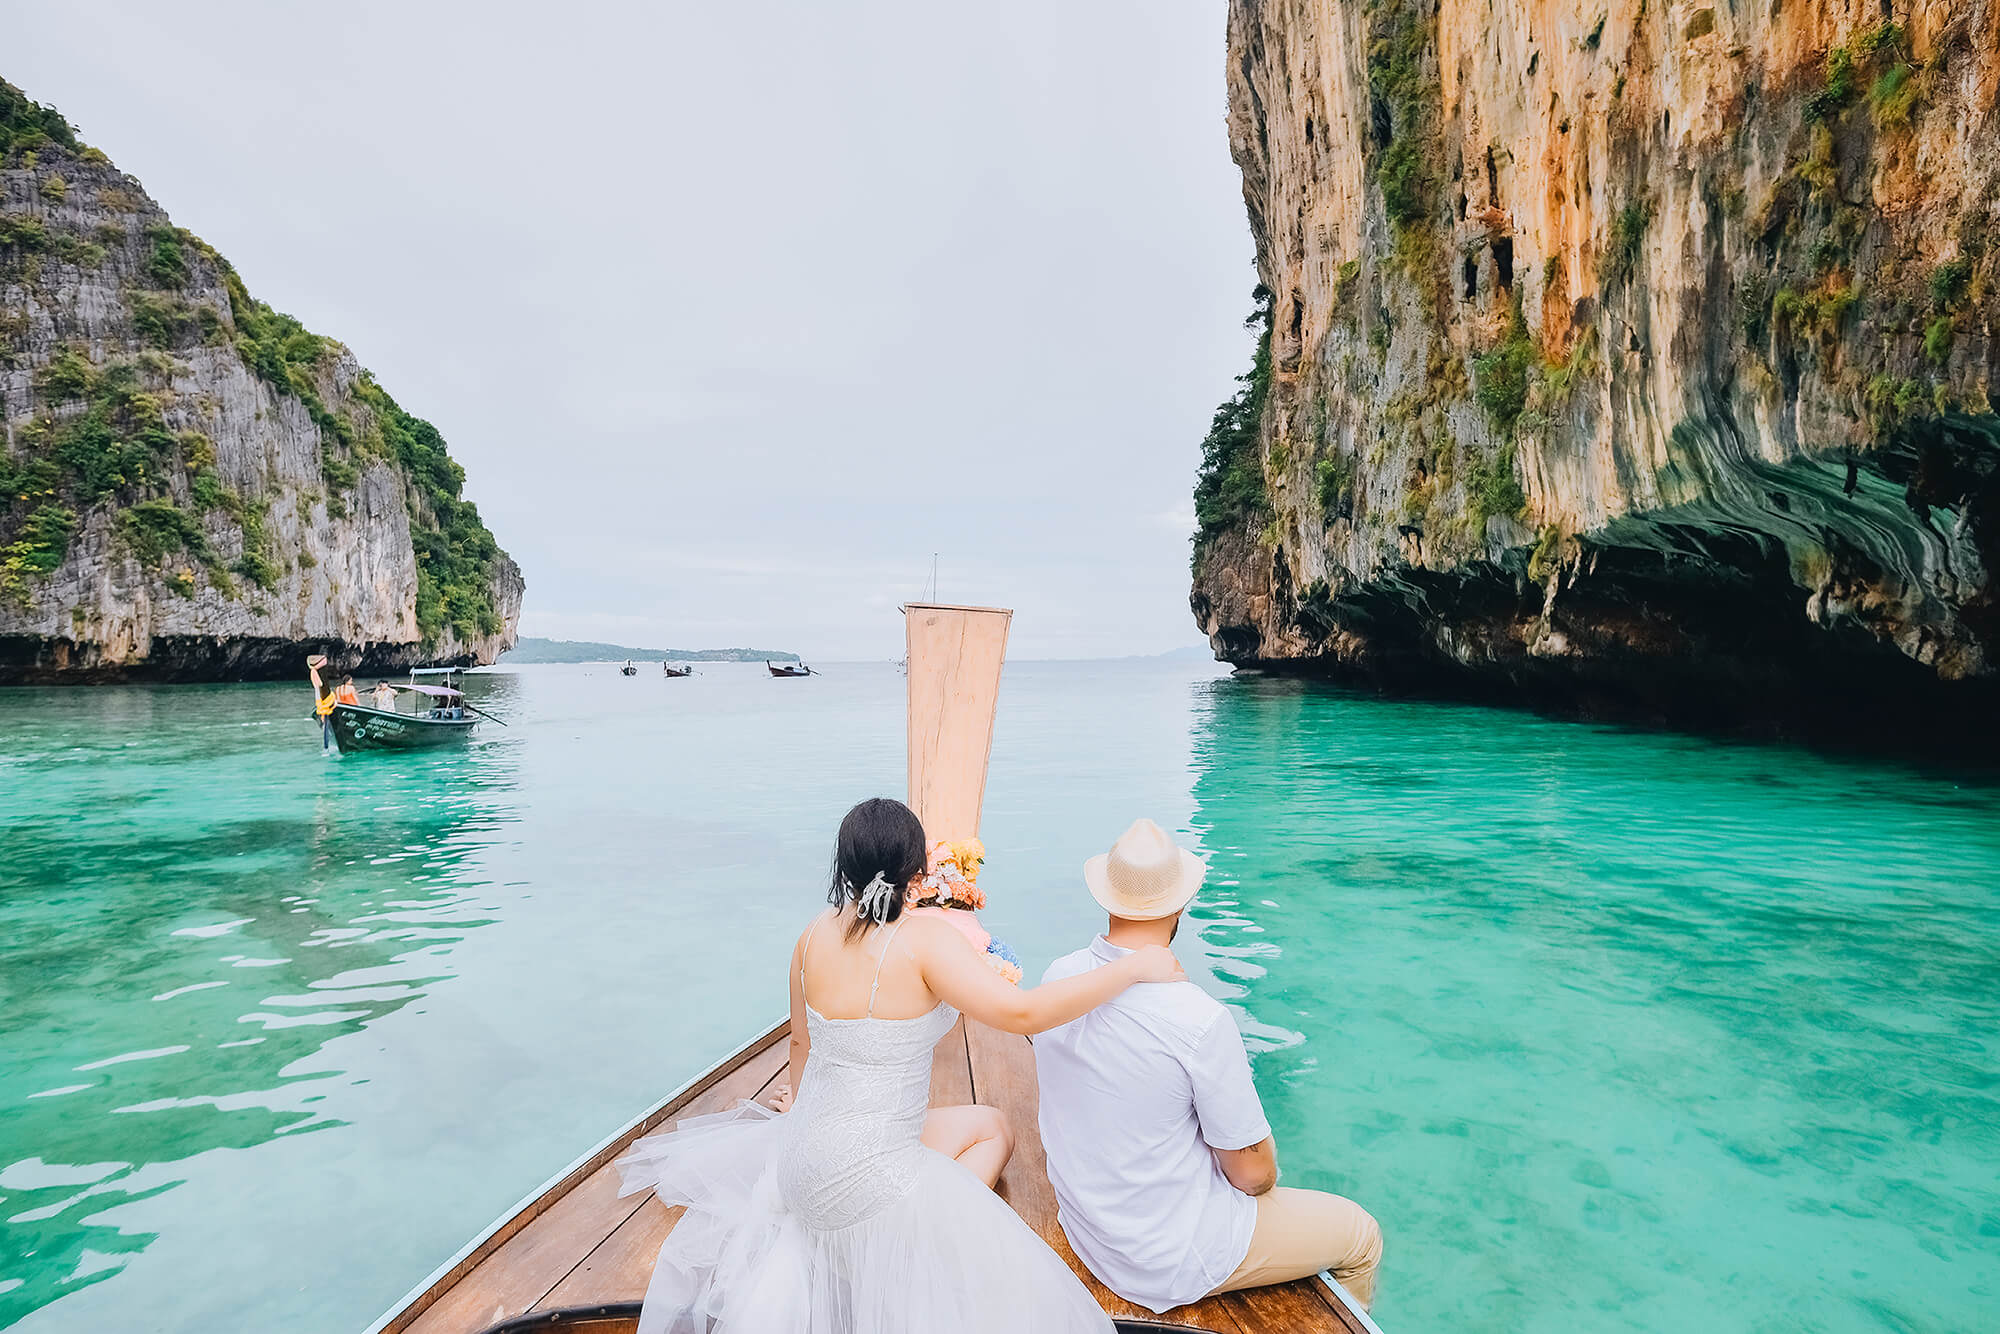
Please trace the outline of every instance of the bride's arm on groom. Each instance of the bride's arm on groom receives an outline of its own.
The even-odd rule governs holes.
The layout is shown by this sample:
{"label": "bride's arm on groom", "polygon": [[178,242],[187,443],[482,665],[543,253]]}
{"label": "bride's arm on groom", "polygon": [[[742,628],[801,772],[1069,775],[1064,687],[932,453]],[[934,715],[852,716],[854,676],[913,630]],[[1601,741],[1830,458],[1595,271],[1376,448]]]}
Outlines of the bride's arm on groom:
{"label": "bride's arm on groom", "polygon": [[896,945],[911,950],[927,987],[942,1000],[976,1021],[1008,1033],[1034,1035],[1070,1022],[1136,983],[1185,980],[1185,973],[1169,948],[1149,945],[1114,962],[1079,975],[1028,989],[1003,980],[960,931],[942,921],[923,920],[912,924],[921,929],[904,932]]}
{"label": "bride's arm on groom", "polygon": [[[1032,988],[1019,987],[1002,979],[959,930],[942,921],[917,920],[891,946],[908,952],[917,964],[926,985],[935,996],[977,1021],[1005,1032],[1032,1035],[1070,1022],[1138,982],[1185,981],[1185,973],[1169,948],[1151,945],[1085,974]],[[802,986],[801,966],[804,940],[795,945],[790,968],[790,1026],[787,1081],[773,1092],[768,1104],[781,1112],[788,1110],[801,1084],[811,1047]]]}

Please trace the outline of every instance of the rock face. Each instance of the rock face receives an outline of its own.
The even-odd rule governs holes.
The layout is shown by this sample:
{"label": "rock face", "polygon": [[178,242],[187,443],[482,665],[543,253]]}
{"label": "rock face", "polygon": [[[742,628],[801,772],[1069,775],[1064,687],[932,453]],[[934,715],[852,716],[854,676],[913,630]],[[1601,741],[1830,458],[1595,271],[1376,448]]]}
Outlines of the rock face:
{"label": "rock face", "polygon": [[307,652],[327,652],[338,669],[372,672],[423,664],[490,662],[513,643],[523,589],[521,575],[459,494],[463,476],[433,428],[401,410],[344,348],[253,300],[225,260],[171,222],[135,181],[78,141],[62,118],[0,83],[0,587],[0,683],[112,679],[217,680],[301,675]]}
{"label": "rock face", "polygon": [[1221,659],[1677,722],[1994,730],[2000,713],[2000,425],[1990,397],[2000,360],[2000,0],[1796,0],[1757,6],[1698,0],[1231,0],[1229,26],[1230,135],[1256,242],[1265,342],[1243,392],[1216,417],[1200,482],[1192,609]]}

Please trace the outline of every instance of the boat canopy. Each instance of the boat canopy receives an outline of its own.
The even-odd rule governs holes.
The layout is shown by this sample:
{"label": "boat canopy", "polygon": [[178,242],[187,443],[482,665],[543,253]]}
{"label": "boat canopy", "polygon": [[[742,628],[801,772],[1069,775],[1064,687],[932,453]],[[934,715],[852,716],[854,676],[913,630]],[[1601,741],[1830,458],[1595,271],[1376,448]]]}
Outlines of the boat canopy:
{"label": "boat canopy", "polygon": [[461,673],[463,669],[455,667],[437,667],[435,668],[413,668],[410,673],[413,677],[424,675],[456,675]]}
{"label": "boat canopy", "polygon": [[463,693],[453,688],[415,684],[402,684],[393,686],[393,688],[438,698],[455,699],[463,699]]}

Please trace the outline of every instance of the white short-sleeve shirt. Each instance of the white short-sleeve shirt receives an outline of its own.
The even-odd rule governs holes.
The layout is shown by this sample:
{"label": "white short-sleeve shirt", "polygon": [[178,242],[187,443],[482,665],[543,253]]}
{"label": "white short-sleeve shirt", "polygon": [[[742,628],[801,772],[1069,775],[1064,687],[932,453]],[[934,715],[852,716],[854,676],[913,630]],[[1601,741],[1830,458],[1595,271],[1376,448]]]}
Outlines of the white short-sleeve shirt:
{"label": "white short-sleeve shirt", "polygon": [[[1209,1149],[1241,1149],[1271,1135],[1239,1033],[1226,1008],[1191,982],[1138,984],[1080,1018],[1033,1040],[1040,1092],[1039,1125],[1063,1229],[1080,1258],[1105,1285],[1120,1296],[1157,1313],[1201,1298],[1232,1274],[1247,1254],[1255,1222],[1255,1201],[1230,1185]],[[1087,949],[1065,956],[1048,967],[1043,982],[1079,975],[1129,953],[1100,936]]]}

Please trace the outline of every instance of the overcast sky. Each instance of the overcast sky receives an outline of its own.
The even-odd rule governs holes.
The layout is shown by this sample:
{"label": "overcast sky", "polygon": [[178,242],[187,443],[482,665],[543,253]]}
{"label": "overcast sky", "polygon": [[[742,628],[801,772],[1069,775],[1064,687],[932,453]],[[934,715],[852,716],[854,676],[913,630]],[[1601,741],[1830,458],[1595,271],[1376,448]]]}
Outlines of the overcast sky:
{"label": "overcast sky", "polygon": [[524,633],[655,646],[763,645],[824,657],[897,657],[901,601],[921,595],[936,551],[942,599],[1014,606],[1014,656],[1121,656],[1200,642],[1186,607],[1191,482],[1208,417],[1247,361],[1251,247],[1224,127],[1224,0],[1022,0],[978,6],[908,0],[519,4],[351,0],[338,4],[3,0],[6,78],[62,112],[186,226],[231,258],[254,294],[347,344],[406,408],[437,423],[468,472],[468,492],[528,580]]}

